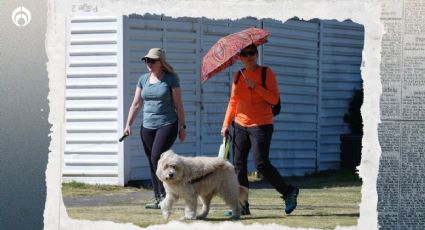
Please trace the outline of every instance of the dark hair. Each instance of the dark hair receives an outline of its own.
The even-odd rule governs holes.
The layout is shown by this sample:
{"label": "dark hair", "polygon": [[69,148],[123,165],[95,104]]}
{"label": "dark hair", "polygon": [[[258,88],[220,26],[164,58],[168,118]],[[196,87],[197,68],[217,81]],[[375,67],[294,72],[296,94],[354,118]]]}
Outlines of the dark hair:
{"label": "dark hair", "polygon": [[257,54],[258,52],[258,50],[256,45],[255,44],[251,44],[249,45],[243,49],[247,49],[254,50]]}

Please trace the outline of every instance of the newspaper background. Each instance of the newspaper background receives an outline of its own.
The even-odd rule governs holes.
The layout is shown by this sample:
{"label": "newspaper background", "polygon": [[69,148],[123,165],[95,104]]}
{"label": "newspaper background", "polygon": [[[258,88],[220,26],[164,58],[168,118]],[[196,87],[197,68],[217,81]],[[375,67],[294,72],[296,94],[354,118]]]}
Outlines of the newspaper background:
{"label": "newspaper background", "polygon": [[382,151],[380,161],[377,185],[378,199],[378,224],[384,229],[418,229],[423,228],[425,221],[425,173],[423,169],[425,165],[424,147],[425,141],[425,106],[424,102],[425,96],[425,0],[384,0],[382,6],[382,13],[381,20],[384,24],[385,32],[382,43],[381,72],[382,93],[380,102],[381,116],[381,123],[378,129],[379,140]]}

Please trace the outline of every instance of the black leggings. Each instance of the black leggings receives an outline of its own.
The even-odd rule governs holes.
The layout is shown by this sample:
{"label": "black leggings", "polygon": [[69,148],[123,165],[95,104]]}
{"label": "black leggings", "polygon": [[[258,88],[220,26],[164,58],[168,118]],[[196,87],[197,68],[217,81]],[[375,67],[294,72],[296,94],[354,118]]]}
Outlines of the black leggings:
{"label": "black leggings", "polygon": [[170,149],[176,139],[178,132],[178,123],[177,121],[171,124],[166,125],[157,129],[150,129],[141,127],[141,137],[146,156],[149,162],[150,167],[151,179],[154,192],[155,196],[158,197],[161,195],[165,195],[165,190],[162,183],[156,175],[157,164],[162,153]]}
{"label": "black leggings", "polygon": [[257,169],[271,184],[278,192],[285,196],[294,188],[290,185],[286,184],[283,178],[277,170],[271,163],[269,159],[269,152],[273,130],[273,124],[250,127],[244,127],[234,123],[233,161],[238,179],[239,183],[245,187],[249,187],[247,167],[248,156],[250,149],[252,150],[254,163]]}

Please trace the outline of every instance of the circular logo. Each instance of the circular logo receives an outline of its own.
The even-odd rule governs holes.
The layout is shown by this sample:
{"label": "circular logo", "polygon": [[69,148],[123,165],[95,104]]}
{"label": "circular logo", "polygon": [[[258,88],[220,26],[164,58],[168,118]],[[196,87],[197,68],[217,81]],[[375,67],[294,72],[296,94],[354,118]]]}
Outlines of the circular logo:
{"label": "circular logo", "polygon": [[216,61],[223,61],[226,55],[225,51],[225,47],[224,47],[225,45],[221,42],[219,42],[213,51],[213,56]]}
{"label": "circular logo", "polygon": [[31,14],[29,10],[24,7],[19,7],[15,9],[12,14],[12,20],[16,26],[20,27],[24,27],[28,25],[30,23],[31,19]]}

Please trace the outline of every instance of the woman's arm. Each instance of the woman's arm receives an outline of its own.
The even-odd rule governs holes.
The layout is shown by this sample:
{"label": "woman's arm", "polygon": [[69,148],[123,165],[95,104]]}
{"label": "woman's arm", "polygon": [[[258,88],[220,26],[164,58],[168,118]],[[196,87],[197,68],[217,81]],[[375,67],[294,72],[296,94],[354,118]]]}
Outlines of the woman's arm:
{"label": "woman's arm", "polygon": [[185,139],[186,135],[185,128],[186,128],[185,115],[182,100],[181,95],[181,91],[180,87],[175,87],[173,88],[172,89],[172,93],[173,101],[175,106],[178,119],[179,131],[179,138],[182,143]]}
{"label": "woman's arm", "polygon": [[131,134],[131,125],[136,117],[137,114],[143,102],[141,95],[142,90],[141,88],[137,86],[135,92],[134,98],[129,110],[126,125],[124,130],[124,134],[132,135]]}
{"label": "woman's arm", "polygon": [[231,94],[227,108],[221,131],[221,135],[224,137],[228,135],[229,127],[231,123],[235,116],[236,112],[237,103],[237,99],[234,92],[236,87],[236,86],[233,80]]}

